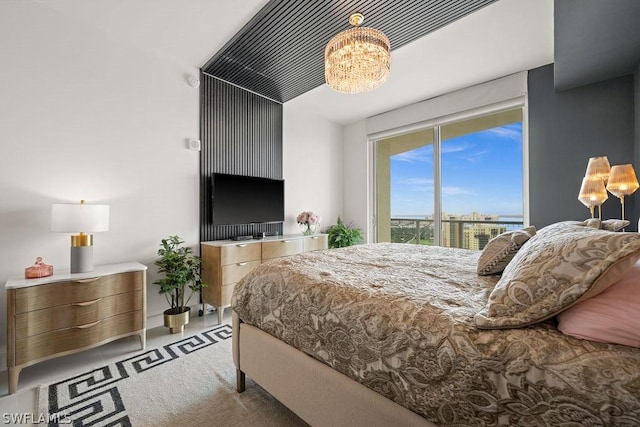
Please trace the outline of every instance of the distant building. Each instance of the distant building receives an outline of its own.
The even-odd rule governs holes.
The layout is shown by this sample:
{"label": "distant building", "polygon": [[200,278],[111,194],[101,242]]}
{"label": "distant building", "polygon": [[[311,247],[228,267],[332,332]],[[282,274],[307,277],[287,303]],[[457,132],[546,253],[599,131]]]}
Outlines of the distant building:
{"label": "distant building", "polygon": [[498,224],[476,223],[472,221],[490,221],[495,222],[499,221],[499,215],[487,215],[474,212],[470,215],[451,215],[443,213],[442,218],[443,222],[442,241],[442,246],[480,250],[484,248],[489,240],[506,231],[507,226]]}

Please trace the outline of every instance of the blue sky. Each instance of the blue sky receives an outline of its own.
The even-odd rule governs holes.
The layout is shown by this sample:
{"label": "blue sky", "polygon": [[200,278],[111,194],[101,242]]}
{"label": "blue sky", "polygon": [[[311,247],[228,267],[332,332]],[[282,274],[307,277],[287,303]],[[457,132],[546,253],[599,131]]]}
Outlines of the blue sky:
{"label": "blue sky", "polygon": [[[468,214],[475,211],[485,214],[522,214],[522,123],[516,123],[442,141],[442,211],[451,214]],[[429,145],[391,157],[391,217],[401,217],[407,215],[427,215],[433,213],[433,145]]]}

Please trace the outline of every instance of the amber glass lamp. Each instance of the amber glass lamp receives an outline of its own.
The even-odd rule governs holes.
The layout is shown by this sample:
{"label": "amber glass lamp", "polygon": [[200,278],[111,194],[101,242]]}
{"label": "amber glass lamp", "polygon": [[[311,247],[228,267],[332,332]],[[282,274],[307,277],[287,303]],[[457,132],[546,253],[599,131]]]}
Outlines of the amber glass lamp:
{"label": "amber glass lamp", "polygon": [[584,177],[591,178],[599,178],[606,184],[608,180],[610,172],[610,165],[607,156],[601,156],[597,157],[591,157],[588,162],[587,169]]}
{"label": "amber glass lamp", "polygon": [[632,164],[625,164],[621,165],[612,165],[606,189],[620,199],[622,212],[622,219],[625,220],[624,203],[624,197],[632,194],[640,187],[634,170]]}
{"label": "amber glass lamp", "polygon": [[[590,209],[591,218],[594,218],[594,209],[596,206],[600,207],[608,198],[607,192],[603,180],[599,178],[584,177],[583,179],[578,198],[584,205]],[[601,220],[601,208],[599,211],[599,217]]]}

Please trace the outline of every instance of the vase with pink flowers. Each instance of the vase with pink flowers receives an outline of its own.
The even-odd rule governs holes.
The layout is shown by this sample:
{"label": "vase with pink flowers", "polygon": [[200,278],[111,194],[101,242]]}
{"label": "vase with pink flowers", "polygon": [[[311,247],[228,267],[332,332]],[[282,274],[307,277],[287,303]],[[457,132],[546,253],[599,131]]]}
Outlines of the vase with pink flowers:
{"label": "vase with pink flowers", "polygon": [[320,226],[320,216],[316,214],[311,211],[304,211],[297,216],[297,222],[301,228],[304,235],[311,235],[317,232]]}

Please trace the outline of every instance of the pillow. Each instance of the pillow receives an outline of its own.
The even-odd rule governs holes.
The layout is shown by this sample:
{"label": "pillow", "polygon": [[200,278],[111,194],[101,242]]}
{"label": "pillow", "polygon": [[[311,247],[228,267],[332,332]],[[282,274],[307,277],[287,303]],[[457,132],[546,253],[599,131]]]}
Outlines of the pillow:
{"label": "pillow", "polygon": [[603,221],[599,219],[595,218],[591,218],[577,224],[589,227],[603,229],[603,230],[612,231],[616,232],[628,226],[630,222],[626,220],[614,219],[605,220]]}
{"label": "pillow", "polygon": [[601,229],[602,222],[600,219],[594,218],[590,218],[584,221],[578,224],[580,225],[599,229],[600,227]]}
{"label": "pillow", "polygon": [[489,241],[483,250],[478,261],[477,274],[482,275],[488,275],[501,273],[524,243],[532,237],[536,232],[535,226],[531,226],[524,229],[502,233]]}
{"label": "pillow", "polygon": [[601,222],[601,228],[605,230],[612,231],[618,231],[627,227],[630,223],[631,222],[627,220],[615,219],[610,219]]}
{"label": "pillow", "polygon": [[520,249],[505,269],[502,276],[490,294],[486,307],[474,316],[476,327],[483,329],[500,329],[527,326],[551,318],[580,300],[595,296],[620,279],[640,258],[640,233],[616,233],[579,225],[575,222],[561,222],[543,228]]}
{"label": "pillow", "polygon": [[623,278],[598,295],[578,303],[558,315],[558,329],[565,334],[589,340],[640,347],[640,260],[632,268]]}

